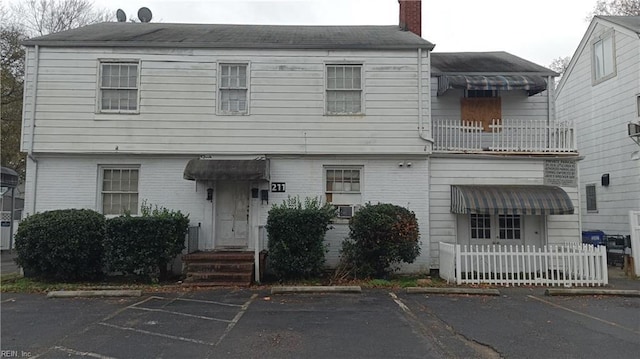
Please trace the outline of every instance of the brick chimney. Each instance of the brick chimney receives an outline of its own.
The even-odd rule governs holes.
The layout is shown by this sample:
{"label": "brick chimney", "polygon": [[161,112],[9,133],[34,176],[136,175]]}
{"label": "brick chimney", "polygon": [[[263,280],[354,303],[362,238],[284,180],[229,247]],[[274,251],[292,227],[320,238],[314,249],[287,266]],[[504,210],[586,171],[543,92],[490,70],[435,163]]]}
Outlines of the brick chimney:
{"label": "brick chimney", "polygon": [[400,5],[399,14],[399,24],[400,28],[404,31],[410,31],[414,33],[419,36],[421,36],[421,0],[398,0]]}

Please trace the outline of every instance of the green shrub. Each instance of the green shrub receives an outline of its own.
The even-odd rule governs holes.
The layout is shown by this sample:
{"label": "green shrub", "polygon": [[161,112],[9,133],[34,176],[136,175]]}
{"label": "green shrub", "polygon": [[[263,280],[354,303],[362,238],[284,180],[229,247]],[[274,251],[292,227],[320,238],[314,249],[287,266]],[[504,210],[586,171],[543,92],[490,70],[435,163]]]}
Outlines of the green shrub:
{"label": "green shrub", "polygon": [[102,275],[102,269],[103,243],[105,235],[105,217],[97,212],[85,209],[67,209],[49,211],[32,215],[21,222],[15,237],[15,243],[18,255],[17,260],[18,264],[24,268],[25,274],[45,279],[68,281],[96,279]]}
{"label": "green shrub", "polygon": [[143,276],[155,282],[166,277],[168,264],[184,249],[185,236],[188,229],[189,219],[179,211],[171,211],[165,208],[157,208],[153,210],[143,204],[141,211],[142,217],[121,216],[107,220],[107,235],[105,241],[105,261],[109,271]]}
{"label": "green shrub", "polygon": [[391,204],[367,204],[354,214],[349,223],[350,230],[349,237],[343,242],[341,252],[342,269],[347,268],[354,277],[372,277],[383,278],[392,272],[398,270],[400,262],[412,263],[420,253],[419,232],[417,220],[414,213],[403,207]]}
{"label": "green shrub", "polygon": [[268,234],[269,265],[271,269],[280,280],[289,279],[307,278],[318,275],[322,272],[325,260],[326,246],[324,242],[324,238],[329,226],[331,219],[335,217],[335,208],[328,204],[321,205],[320,199],[314,198],[306,198],[303,205],[298,197],[290,198],[279,205],[275,205],[269,210],[266,229]]}

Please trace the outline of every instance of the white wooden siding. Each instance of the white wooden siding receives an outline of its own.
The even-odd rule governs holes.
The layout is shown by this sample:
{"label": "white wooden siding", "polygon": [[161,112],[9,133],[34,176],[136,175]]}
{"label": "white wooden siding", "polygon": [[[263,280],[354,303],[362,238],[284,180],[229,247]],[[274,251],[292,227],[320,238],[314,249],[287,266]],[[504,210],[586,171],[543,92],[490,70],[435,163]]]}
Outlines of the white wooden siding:
{"label": "white wooden siding", "polygon": [[[512,91],[498,91],[501,98],[502,112],[502,118],[525,119],[548,119],[548,101],[547,97],[548,91],[544,91],[529,97],[525,90],[514,90]],[[431,79],[431,94],[432,108],[431,117],[434,119],[461,119],[460,98],[464,97],[464,91],[460,89],[451,89],[447,91],[441,96],[437,96],[438,82],[436,76]]]}
{"label": "white wooden siding", "polygon": [[[467,158],[459,157],[457,158],[430,158],[430,180],[429,237],[432,268],[438,268],[438,242],[457,243],[457,233],[456,214],[451,213],[450,185],[543,185],[543,160]],[[551,244],[580,241],[579,224],[578,192],[576,187],[564,187],[574,204],[576,211],[574,215],[561,215],[547,216],[547,244]]]}
{"label": "white wooden siding", "polygon": [[[640,41],[636,35],[630,37],[625,31],[615,30],[616,63],[617,75],[593,86],[591,60],[593,39],[612,28],[597,23],[593,32],[582,51],[577,53],[573,69],[566,76],[564,85],[557,99],[557,117],[561,120],[569,119],[576,123],[578,147],[579,152],[584,158],[579,164],[582,207],[582,226],[584,230],[601,230],[610,234],[629,234],[629,224],[628,211],[640,209],[640,161],[631,161],[631,154],[640,149],[627,135],[627,122],[638,122],[636,97],[640,92]],[[586,211],[586,184],[596,184],[597,212],[591,213]],[[601,186],[601,176],[606,173],[610,174],[610,183],[608,187]]]}
{"label": "white wooden siding", "polygon": [[[100,211],[99,200],[98,165],[140,165],[139,184],[139,201],[147,200],[149,204],[164,206],[188,214],[192,225],[200,225],[200,249],[213,249],[212,203],[206,200],[206,189],[215,187],[214,183],[188,181],[183,179],[184,168],[191,157],[172,156],[94,155],[47,155],[39,157],[37,191],[33,190],[33,164],[28,166],[25,214],[63,208],[86,208]],[[253,233],[257,235],[259,226],[265,226],[269,209],[275,204],[280,204],[289,196],[311,197],[320,196],[324,199],[324,165],[354,165],[363,166],[362,203],[392,203],[406,207],[415,212],[422,234],[422,254],[413,264],[402,267],[405,272],[427,271],[429,267],[428,216],[428,192],[425,185],[428,167],[426,157],[364,157],[353,159],[342,157],[306,157],[292,157],[272,158],[270,162],[271,182],[286,182],[286,193],[269,193],[269,203],[252,198],[251,210]],[[349,231],[347,223],[335,223],[325,239],[329,245],[327,265],[337,265],[341,244]],[[269,189],[268,183],[263,182],[251,184],[254,188]],[[413,162],[411,167],[398,167],[400,161]],[[33,193],[37,193],[36,207],[34,212]],[[248,247],[253,248],[253,238]]]}
{"label": "white wooden siding", "polygon": [[[96,153],[226,153],[230,154],[275,153],[339,154],[344,153],[426,153],[428,143],[418,137],[417,51],[385,51],[265,50],[111,49],[69,49],[40,47],[37,86],[35,152]],[[99,59],[140,59],[140,113],[134,115],[98,114],[96,103]],[[362,62],[363,66],[365,116],[324,116],[324,69],[325,63]],[[218,62],[250,62],[250,115],[238,116],[216,115],[216,74]],[[27,57],[27,95],[25,103],[23,148],[29,148],[32,95],[34,72],[34,49],[29,47]],[[429,57],[423,56],[424,123],[429,125]],[[425,126],[428,135],[430,126]]]}

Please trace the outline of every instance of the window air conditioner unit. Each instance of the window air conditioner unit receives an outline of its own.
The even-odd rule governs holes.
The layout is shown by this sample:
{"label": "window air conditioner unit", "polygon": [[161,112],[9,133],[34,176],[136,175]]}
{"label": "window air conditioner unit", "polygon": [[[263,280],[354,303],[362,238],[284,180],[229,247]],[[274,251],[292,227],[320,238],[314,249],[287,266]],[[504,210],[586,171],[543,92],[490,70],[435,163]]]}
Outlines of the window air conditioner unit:
{"label": "window air conditioner unit", "polygon": [[629,123],[628,126],[628,135],[631,137],[640,137],[640,124],[633,123]]}
{"label": "window air conditioner unit", "polygon": [[338,212],[337,217],[340,218],[349,218],[353,217],[354,213],[358,211],[360,209],[361,205],[336,205],[337,211]]}

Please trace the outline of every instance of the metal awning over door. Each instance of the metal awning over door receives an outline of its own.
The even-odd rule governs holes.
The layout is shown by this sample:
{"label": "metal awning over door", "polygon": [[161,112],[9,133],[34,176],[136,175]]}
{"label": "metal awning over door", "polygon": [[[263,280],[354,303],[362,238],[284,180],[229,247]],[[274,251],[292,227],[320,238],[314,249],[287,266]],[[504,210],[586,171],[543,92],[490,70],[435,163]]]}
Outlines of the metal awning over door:
{"label": "metal awning over door", "polygon": [[553,186],[518,186],[484,185],[452,185],[451,190],[451,212],[462,214],[507,214],[530,215],[549,215],[574,214],[573,204],[567,193],[559,187]]}
{"label": "metal awning over door", "polygon": [[529,75],[451,75],[443,75],[438,77],[438,94],[440,95],[452,88],[470,90],[524,90],[528,91],[529,95],[534,95],[547,89],[547,81],[543,76]]}
{"label": "metal awning over door", "polygon": [[187,163],[182,177],[187,180],[196,180],[200,181],[209,180],[232,180],[255,181],[269,181],[269,162],[267,159],[249,160],[224,160],[202,159],[192,159]]}

